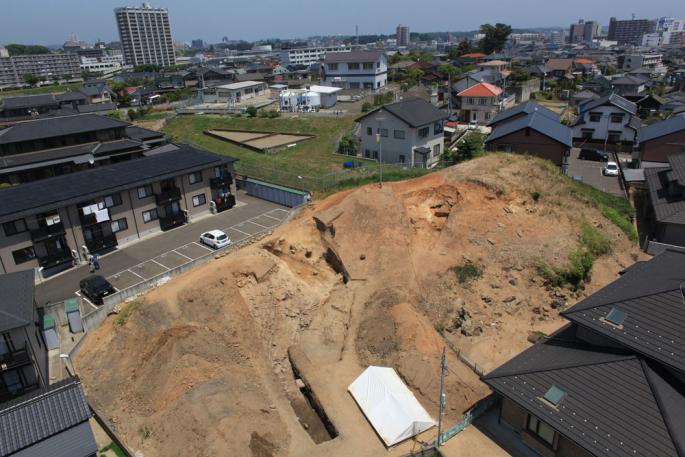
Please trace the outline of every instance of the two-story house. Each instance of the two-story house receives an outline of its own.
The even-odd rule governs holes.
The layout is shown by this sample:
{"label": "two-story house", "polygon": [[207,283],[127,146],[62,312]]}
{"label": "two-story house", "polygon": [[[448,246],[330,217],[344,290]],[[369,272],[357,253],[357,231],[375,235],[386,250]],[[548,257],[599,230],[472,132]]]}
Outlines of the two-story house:
{"label": "two-story house", "polygon": [[465,122],[469,122],[474,121],[480,123],[487,123],[493,119],[497,113],[503,109],[504,100],[503,91],[501,88],[489,83],[480,83],[463,90],[457,94],[457,107],[460,111],[460,119]]}
{"label": "two-story house", "polygon": [[331,52],[325,54],[322,67],[322,84],[329,86],[340,87],[346,89],[361,89],[375,91],[383,90],[387,85],[387,77],[388,69],[387,58],[384,51],[371,51]]}
{"label": "two-story house", "polygon": [[447,114],[423,99],[412,98],[395,103],[385,105],[356,119],[361,125],[360,134],[361,153],[364,157],[374,159],[387,163],[397,163],[430,168],[438,163],[444,150],[443,122],[447,118]]}
{"label": "two-story house", "polygon": [[632,146],[636,139],[637,130],[641,127],[641,122],[637,114],[637,105],[616,94],[613,94],[588,102],[579,106],[579,113],[572,125],[574,141],[587,145],[594,145],[603,149],[610,145],[616,149],[622,145],[621,149],[632,150]]}
{"label": "two-story house", "polygon": [[648,186],[650,198],[646,214],[644,219],[648,232],[648,239],[661,243],[685,247],[685,153],[667,155],[668,165],[663,167],[649,167],[644,169],[645,177]]}
{"label": "two-story house", "polygon": [[685,116],[680,115],[640,128],[638,132],[638,139],[639,145],[634,153],[633,158],[640,161],[655,162],[667,162],[671,155],[685,154]]}
{"label": "two-story house", "polygon": [[685,340],[685,309],[682,286],[685,281],[685,253],[667,250],[646,262],[638,262],[626,270],[618,279],[561,313],[571,323],[551,335],[544,337],[531,347],[482,378],[500,397],[499,420],[490,422],[491,432],[507,434],[526,450],[520,455],[538,455],[546,457],[643,456],[679,457],[685,454]]}
{"label": "two-story house", "polygon": [[34,280],[35,276],[33,270],[25,270],[12,273],[0,275],[0,403],[48,385],[49,381],[48,372],[48,352],[38,324],[39,318],[34,299]]}

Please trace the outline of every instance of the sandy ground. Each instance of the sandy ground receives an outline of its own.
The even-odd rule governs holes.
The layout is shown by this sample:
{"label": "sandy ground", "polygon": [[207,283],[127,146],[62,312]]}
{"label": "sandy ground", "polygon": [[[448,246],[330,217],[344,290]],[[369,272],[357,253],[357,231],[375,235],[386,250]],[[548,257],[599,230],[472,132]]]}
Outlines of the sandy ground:
{"label": "sandy ground", "polygon": [[[439,355],[449,341],[446,425],[456,423],[467,409],[490,392],[471,369],[459,360],[455,349],[487,372],[527,347],[529,331],[551,332],[563,324],[558,312],[614,278],[618,272],[638,258],[638,249],[596,210],[569,196],[567,184],[537,160],[512,156],[490,156],[414,180],[345,191],[309,206],[294,220],[260,242],[183,274],[148,294],[123,324],[112,317],[87,338],[75,362],[90,399],[110,420],[125,442],[148,457],[171,455],[249,455],[258,457],[327,455],[331,457],[401,455],[434,438],[434,429],[387,452],[347,391],[347,386],[370,364],[394,367],[430,414],[438,417]],[[545,285],[534,268],[539,261],[561,266],[578,246],[578,231],[583,219],[594,225],[614,241],[613,253],[598,260],[586,290],[553,289]],[[498,455],[487,439],[471,429],[455,439],[450,455]],[[482,276],[461,284],[452,269],[468,260],[482,269]],[[310,401],[320,404],[326,416],[322,419],[309,407]],[[333,440],[325,425],[327,419],[335,430]],[[531,200],[533,190],[542,193],[538,203]],[[302,379],[296,382],[292,363]]]}

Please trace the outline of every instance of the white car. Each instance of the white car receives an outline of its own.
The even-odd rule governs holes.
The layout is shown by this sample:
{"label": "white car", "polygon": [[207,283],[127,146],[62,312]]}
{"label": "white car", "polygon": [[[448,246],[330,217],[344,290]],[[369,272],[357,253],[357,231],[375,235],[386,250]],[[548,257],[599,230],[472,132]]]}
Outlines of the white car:
{"label": "white car", "polygon": [[468,130],[474,130],[478,129],[478,122],[474,120],[473,120],[469,122],[468,126]]}
{"label": "white car", "polygon": [[223,232],[219,230],[212,230],[202,234],[200,237],[200,242],[205,245],[218,249],[222,248],[231,244],[232,242],[228,236]]}
{"label": "white car", "polygon": [[603,170],[603,174],[606,176],[617,176],[619,175],[619,171],[617,163],[609,160]]}

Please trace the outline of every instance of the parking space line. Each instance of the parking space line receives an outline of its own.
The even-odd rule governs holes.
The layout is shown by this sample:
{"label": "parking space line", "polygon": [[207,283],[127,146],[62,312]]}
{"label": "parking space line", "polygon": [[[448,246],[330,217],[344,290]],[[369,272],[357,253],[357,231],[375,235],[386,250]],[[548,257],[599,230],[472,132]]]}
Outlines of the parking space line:
{"label": "parking space line", "polygon": [[151,259],[149,260],[159,265],[165,269],[167,272],[169,269],[169,268],[153,259]]}
{"label": "parking space line", "polygon": [[252,219],[251,219],[247,221],[253,224],[263,228],[266,229],[270,228],[271,227],[267,227],[256,222]]}
{"label": "parking space line", "polygon": [[214,251],[203,244],[197,242],[193,242],[188,244],[194,244],[205,249],[210,252],[212,252]]}
{"label": "parking space line", "polygon": [[241,230],[236,228],[236,226],[232,226],[228,228],[236,231],[242,233],[248,237],[254,236]]}
{"label": "parking space line", "polygon": [[130,268],[130,269],[122,271],[123,272],[117,273],[117,275],[123,273],[125,271],[127,271],[133,274],[143,280],[145,280],[145,278],[138,274],[133,271],[132,268],[134,268],[138,266],[139,265]]}
{"label": "parking space line", "polygon": [[[193,259],[175,250],[170,251],[168,252],[173,252],[183,257],[184,257],[190,261],[194,260]],[[178,247],[177,249],[179,249]]]}
{"label": "parking space line", "polygon": [[262,216],[272,219],[276,221],[281,222],[282,220],[275,217],[268,215],[270,214],[265,213],[263,214],[262,215]]}

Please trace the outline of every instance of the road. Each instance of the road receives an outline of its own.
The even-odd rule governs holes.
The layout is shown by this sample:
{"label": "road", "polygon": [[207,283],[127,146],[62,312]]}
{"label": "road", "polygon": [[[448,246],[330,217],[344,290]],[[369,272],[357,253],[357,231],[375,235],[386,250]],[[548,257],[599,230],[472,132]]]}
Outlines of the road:
{"label": "road", "polygon": [[[602,191],[619,196],[625,196],[619,181],[620,177],[603,176],[602,170],[606,163],[597,161],[581,160],[577,158],[581,149],[573,148],[569,160],[568,176],[573,177],[582,177],[582,182],[592,186]],[[612,153],[610,160],[615,161],[615,158]]]}
{"label": "road", "polygon": [[[166,232],[162,232],[127,245],[100,258],[101,269],[97,273],[107,278],[118,288],[127,287],[148,277],[160,273],[179,264],[207,253],[209,249],[197,243],[201,233],[213,229],[225,230],[231,239],[236,242],[276,225],[288,215],[288,208],[240,193],[238,199],[243,205]],[[90,274],[88,265],[80,265],[36,284],[35,295],[38,305],[62,301],[73,297],[78,288],[79,281]]]}

